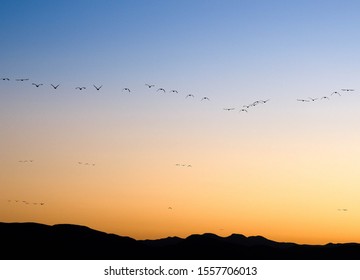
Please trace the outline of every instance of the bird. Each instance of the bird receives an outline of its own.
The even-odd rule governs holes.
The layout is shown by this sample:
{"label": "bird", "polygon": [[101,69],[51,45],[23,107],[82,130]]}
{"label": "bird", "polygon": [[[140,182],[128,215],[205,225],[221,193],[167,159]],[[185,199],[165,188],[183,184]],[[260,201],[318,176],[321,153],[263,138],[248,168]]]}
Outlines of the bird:
{"label": "bird", "polygon": [[331,96],[335,94],[336,94],[340,96],[342,95],[338,92],[336,91],[334,92],[333,93],[332,91]]}
{"label": "bird", "polygon": [[246,109],[242,109],[238,112],[248,112]]}
{"label": "bird", "polygon": [[123,91],[129,91],[127,92],[131,93],[130,89],[128,88],[123,88]]}
{"label": "bird", "polygon": [[193,166],[189,164],[188,166],[187,164],[187,167],[191,167]]}
{"label": "bird", "polygon": [[5,81],[9,81],[11,79],[7,78],[1,78],[1,80]]}
{"label": "bird", "polygon": [[194,99],[194,95],[192,94],[188,94],[185,98],[189,97],[193,97]]}
{"label": "bird", "polygon": [[59,84],[55,86],[56,85],[51,84],[51,86],[55,89],[57,89],[59,85]]}
{"label": "bird", "polygon": [[77,87],[74,89],[77,89],[82,90],[87,88],[85,87]]}
{"label": "bird", "polygon": [[235,108],[223,108],[223,110],[232,111],[230,110],[235,110]]}
{"label": "bird", "polygon": [[343,91],[354,91],[354,89],[340,89]]}
{"label": "bird", "polygon": [[317,100],[319,98],[313,98],[309,97],[310,100],[313,101]]}
{"label": "bird", "polygon": [[78,164],[82,164],[82,162],[78,162]]}
{"label": "bird", "polygon": [[30,79],[27,78],[18,78],[20,79],[16,79],[16,81],[26,81]]}
{"label": "bird", "polygon": [[260,102],[264,103],[264,104],[268,102],[269,101],[271,100],[269,99],[265,100],[260,100]]}
{"label": "bird", "polygon": [[321,99],[328,99],[329,101],[330,98],[326,96],[322,96],[324,97],[321,97]]}
{"label": "bird", "polygon": [[172,207],[168,207],[168,210],[172,210],[173,208]]}
{"label": "bird", "polygon": [[39,84],[33,83],[31,84],[37,87],[41,86],[42,85],[44,84]]}
{"label": "bird", "polygon": [[202,98],[201,101],[203,100],[207,100],[210,101],[210,99],[209,98],[205,96],[205,97]]}
{"label": "bird", "polygon": [[164,88],[160,88],[156,91],[163,91],[165,93],[166,92]]}
{"label": "bird", "polygon": [[41,202],[40,205],[42,206],[46,203]]}
{"label": "bird", "polygon": [[174,165],[179,166],[181,165],[178,163]]}
{"label": "bird", "polygon": [[156,85],[150,84],[144,84],[149,88],[154,87]]}
{"label": "bird", "polygon": [[172,90],[169,92],[178,93],[178,91],[176,90]]}
{"label": "bird", "polygon": [[301,99],[297,99],[297,101],[304,102],[311,102],[309,100]]}
{"label": "bird", "polygon": [[342,209],[336,209],[339,211],[347,211],[349,210],[344,208]]}
{"label": "bird", "polygon": [[98,87],[94,85],[93,86],[97,89],[95,90],[100,90],[102,87],[102,85]]}

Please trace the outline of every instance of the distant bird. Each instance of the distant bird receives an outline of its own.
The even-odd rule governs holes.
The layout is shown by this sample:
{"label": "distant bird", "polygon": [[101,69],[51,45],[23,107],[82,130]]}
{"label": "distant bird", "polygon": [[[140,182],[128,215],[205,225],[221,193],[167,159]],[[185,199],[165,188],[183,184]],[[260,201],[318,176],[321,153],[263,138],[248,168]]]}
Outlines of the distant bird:
{"label": "distant bird", "polygon": [[232,111],[230,110],[235,110],[235,108],[223,108],[223,110]]}
{"label": "distant bird", "polygon": [[40,205],[42,206],[46,203],[41,202]]}
{"label": "distant bird", "polygon": [[174,165],[179,166],[181,165],[178,163]]}
{"label": "distant bird", "polygon": [[336,91],[334,92],[333,93],[332,91],[331,96],[335,94],[336,94],[340,96],[342,95],[338,92]]}
{"label": "distant bird", "polygon": [[205,97],[202,98],[201,101],[203,100],[207,100],[210,101],[210,99],[209,98],[205,96]]}
{"label": "distant bird", "polygon": [[164,88],[160,88],[156,91],[163,91],[165,93],[166,92]]}
{"label": "distant bird", "polygon": [[172,90],[169,92],[178,93],[178,91],[176,90]]}
{"label": "distant bird", "polygon": [[191,167],[193,166],[189,164],[188,166],[187,164],[187,167]]}
{"label": "distant bird", "polygon": [[26,81],[30,79],[27,78],[19,78],[21,79],[16,79],[16,81]]}
{"label": "distant bird", "polygon": [[168,207],[169,211],[170,210],[174,209],[172,207]]}
{"label": "distant bird", "polygon": [[354,91],[354,89],[340,89],[343,91]]}
{"label": "distant bird", "polygon": [[149,88],[154,87],[156,85],[150,84],[144,84]]}
{"label": "distant bird", "polygon": [[98,87],[94,85],[93,86],[97,89],[95,90],[100,90],[102,87],[102,85]]}
{"label": "distant bird", "polygon": [[57,89],[59,86],[59,84],[55,86],[56,85],[51,84],[51,86],[55,89]]}
{"label": "distant bird", "polygon": [[33,83],[31,84],[37,87],[41,86],[42,85],[44,84],[39,84]]}
{"label": "distant bird", "polygon": [[310,100],[313,101],[317,100],[319,98],[313,98],[309,97]]}
{"label": "distant bird", "polygon": [[311,102],[309,100],[301,99],[297,99],[297,101],[304,102]]}
{"label": "distant bird", "polygon": [[130,89],[128,88],[123,88],[123,91],[129,91],[127,92],[131,93]]}
{"label": "distant bird", "polygon": [[5,81],[9,81],[11,79],[7,78],[1,78],[1,80]]}
{"label": "distant bird", "polygon": [[326,96],[321,97],[321,101],[323,99],[328,99],[329,101],[330,98]]}
{"label": "distant bird", "polygon": [[341,209],[336,209],[339,211],[348,211],[348,209],[343,209],[345,208]]}
{"label": "distant bird", "polygon": [[265,100],[260,100],[260,102],[264,103],[264,104],[268,102],[269,101],[271,100],[269,99]]}
{"label": "distant bird", "polygon": [[193,97],[194,99],[194,95],[193,94],[189,94],[184,98]]}
{"label": "distant bird", "polygon": [[78,162],[78,164],[82,164],[82,162]]}
{"label": "distant bird", "polygon": [[242,109],[238,112],[248,112],[246,109]]}
{"label": "distant bird", "polygon": [[87,88],[85,87],[77,87],[74,89],[77,89],[82,90]]}

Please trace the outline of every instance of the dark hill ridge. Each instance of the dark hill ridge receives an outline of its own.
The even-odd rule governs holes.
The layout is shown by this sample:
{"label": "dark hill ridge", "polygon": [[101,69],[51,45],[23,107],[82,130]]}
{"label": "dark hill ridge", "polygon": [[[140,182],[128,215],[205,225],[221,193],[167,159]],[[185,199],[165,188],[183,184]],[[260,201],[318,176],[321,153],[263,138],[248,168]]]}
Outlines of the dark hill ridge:
{"label": "dark hill ridge", "polygon": [[227,237],[221,237],[210,233],[189,235],[187,238],[171,237],[155,240],[140,240],[106,233],[78,225],[62,224],[52,226],[35,223],[0,223],[0,240],[2,244],[0,252],[0,260],[32,260],[75,260],[79,259],[90,260],[99,260],[122,259],[131,260],[170,259],[174,260],[211,259],[235,259],[268,260],[272,259],[283,260],[287,259],[294,260],[303,260],[328,259],[341,260],[360,259],[360,244],[356,243],[317,245],[300,245],[295,243],[277,242],[258,236],[247,237],[240,234],[233,234]]}

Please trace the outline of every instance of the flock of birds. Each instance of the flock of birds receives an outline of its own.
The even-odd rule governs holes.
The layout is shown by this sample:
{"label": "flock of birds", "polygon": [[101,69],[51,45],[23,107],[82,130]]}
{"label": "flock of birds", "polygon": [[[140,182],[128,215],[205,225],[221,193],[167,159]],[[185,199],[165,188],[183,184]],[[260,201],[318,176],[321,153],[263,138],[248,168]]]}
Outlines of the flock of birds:
{"label": "flock of birds", "polygon": [[23,200],[25,201],[15,200],[8,200],[9,203],[22,203],[26,205],[42,206],[46,205],[45,204],[44,202],[30,202]]}
{"label": "flock of birds", "polygon": [[[330,97],[335,95],[339,96],[343,96],[337,91],[335,91],[331,93],[330,96],[324,96],[315,98],[309,97],[307,98],[309,99],[297,99],[297,101],[302,102],[313,102],[319,100],[330,100]],[[350,92],[355,91],[354,89],[345,88],[340,90],[343,92]]]}
{"label": "flock of birds", "polygon": [[[261,99],[253,102],[249,104],[244,105],[238,109],[235,107],[227,107],[222,110],[229,111],[235,111],[236,109],[240,112],[244,112],[246,113],[252,108],[256,106],[261,104],[265,104],[271,100],[267,99],[263,100]],[[307,99],[295,99],[299,102],[303,102],[305,103],[310,102],[314,102],[320,100],[329,100],[333,95],[342,96],[339,91],[334,91],[328,96],[323,96],[314,98],[309,96]],[[166,91],[164,88],[160,87],[156,89],[156,92],[160,92],[165,93],[167,92],[172,93],[179,94],[179,90],[173,89]],[[27,205],[37,205],[42,206],[46,203],[40,202],[41,203],[23,201],[21,202]],[[95,166],[95,163],[83,162],[78,162],[79,165],[90,166]],[[176,163],[175,166],[180,167],[192,167],[192,164],[186,164]],[[80,91],[88,90],[86,86],[78,86],[73,89]],[[20,82],[24,82],[31,80],[28,78],[16,78],[15,81]],[[61,84],[55,84],[51,83],[50,85],[53,90],[57,90]],[[104,85],[97,85],[93,84],[93,86],[96,91],[100,91]],[[356,89],[348,88],[343,88],[340,92],[352,92]],[[122,88],[122,92],[132,93],[131,89],[127,87]],[[38,88],[45,85],[42,83],[34,83],[30,84]],[[145,83],[145,86],[150,89],[155,88],[154,84]],[[20,163],[30,163],[34,162],[34,160],[19,160]],[[199,100],[204,101],[210,101],[210,97],[204,96]],[[191,98],[195,98],[195,95],[191,94],[187,94],[184,99]],[[343,212],[347,212],[349,210],[345,208],[340,208],[336,210]],[[5,81],[10,81],[10,78],[4,77],[6,78],[0,78],[0,80]],[[13,202],[17,203],[21,201],[15,199]],[[172,210],[172,207],[168,207],[169,210]],[[12,202],[10,199],[8,202]]]}

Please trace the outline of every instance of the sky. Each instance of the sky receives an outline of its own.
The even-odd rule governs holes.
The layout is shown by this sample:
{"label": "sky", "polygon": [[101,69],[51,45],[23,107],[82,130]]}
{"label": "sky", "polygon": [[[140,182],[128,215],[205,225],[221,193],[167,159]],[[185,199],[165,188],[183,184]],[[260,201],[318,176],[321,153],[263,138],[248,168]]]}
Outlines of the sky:
{"label": "sky", "polygon": [[[0,12],[0,222],[35,222],[49,224],[81,224],[98,230],[139,239],[153,239],[211,232],[224,237],[236,232],[247,236],[260,235],[273,240],[312,244],[359,242],[360,152],[359,108],[360,40],[358,34],[360,2],[354,1],[182,0],[121,0],[117,1],[83,0],[46,1],[2,0]],[[154,84],[150,89],[144,84]],[[51,84],[60,86],[54,90]]]}

